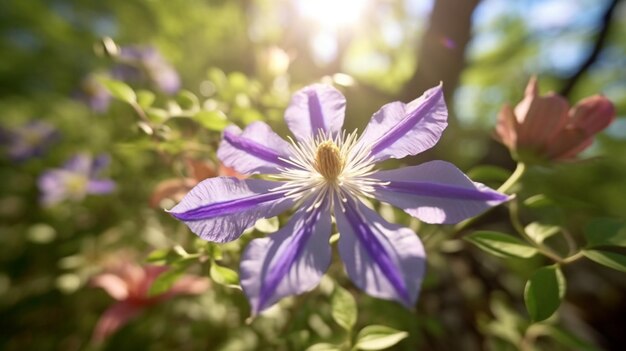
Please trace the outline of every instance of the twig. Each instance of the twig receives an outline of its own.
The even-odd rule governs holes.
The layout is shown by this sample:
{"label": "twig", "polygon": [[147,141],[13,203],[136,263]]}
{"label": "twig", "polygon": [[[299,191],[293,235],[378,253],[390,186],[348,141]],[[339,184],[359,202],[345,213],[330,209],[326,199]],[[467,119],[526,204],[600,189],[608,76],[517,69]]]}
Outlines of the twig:
{"label": "twig", "polygon": [[593,48],[589,55],[579,68],[565,83],[564,87],[561,89],[560,94],[567,97],[571,92],[579,80],[593,64],[597,59],[607,40],[610,27],[615,10],[620,0],[612,0],[602,18],[602,23]]}

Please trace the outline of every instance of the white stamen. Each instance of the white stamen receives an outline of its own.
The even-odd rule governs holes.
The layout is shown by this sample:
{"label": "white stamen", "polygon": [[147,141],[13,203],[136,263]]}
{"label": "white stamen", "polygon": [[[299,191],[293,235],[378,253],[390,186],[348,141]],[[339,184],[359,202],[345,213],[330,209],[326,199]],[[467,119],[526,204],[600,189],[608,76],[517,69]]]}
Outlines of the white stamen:
{"label": "white stamen", "polygon": [[[322,131],[317,135],[298,142],[289,137],[292,151],[290,158],[280,158],[293,167],[282,167],[279,174],[272,176],[272,178],[283,181],[285,184],[270,190],[284,192],[284,196],[299,202],[307,202],[311,204],[304,210],[309,211],[319,208],[326,200],[331,207],[337,198],[342,211],[346,211],[344,205],[348,201],[348,197],[372,197],[376,186],[386,183],[370,177],[375,171],[371,151],[368,146],[361,143],[356,131],[349,133],[343,132],[333,137]],[[320,173],[317,162],[321,148],[323,153],[328,151],[328,147],[337,149],[342,162],[338,163],[329,162],[321,167],[324,174]],[[341,169],[331,166],[341,164]]]}

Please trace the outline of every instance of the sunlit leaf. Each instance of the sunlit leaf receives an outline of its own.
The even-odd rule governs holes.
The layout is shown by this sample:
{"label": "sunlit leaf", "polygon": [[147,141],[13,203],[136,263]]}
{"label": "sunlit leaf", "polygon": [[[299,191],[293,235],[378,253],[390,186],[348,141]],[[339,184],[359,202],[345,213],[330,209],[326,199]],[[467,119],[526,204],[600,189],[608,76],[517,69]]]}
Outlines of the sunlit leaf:
{"label": "sunlit leaf", "polygon": [[556,266],[543,267],[536,271],[527,283],[525,289],[524,296],[527,310],[533,321],[538,322],[546,319],[552,315],[558,308],[564,296],[566,288],[566,281],[560,269]]}
{"label": "sunlit leaf", "polygon": [[231,123],[226,117],[222,111],[217,110],[215,111],[200,111],[192,118],[199,123],[204,127],[210,130],[217,131],[221,131]]}
{"label": "sunlit leaf", "polygon": [[595,262],[614,269],[619,271],[626,272],[626,255],[621,254],[612,252],[597,250],[582,250],[583,253],[586,257]]}
{"label": "sunlit leaf", "polygon": [[386,326],[378,325],[371,325],[365,327],[358,333],[355,348],[362,350],[383,350],[391,347],[409,336],[407,332],[394,329]]}
{"label": "sunlit leaf", "polygon": [[109,79],[101,79],[102,84],[113,97],[131,104],[136,103],[137,97],[133,89],[129,86],[123,82]]}
{"label": "sunlit leaf", "polygon": [[526,233],[537,243],[542,243],[546,239],[556,234],[560,231],[560,228],[557,226],[548,225],[537,222],[533,222],[528,225],[525,228]]}
{"label": "sunlit leaf", "polygon": [[537,249],[529,245],[514,237],[503,233],[490,231],[479,231],[465,237],[465,239],[487,252],[499,257],[507,258],[511,257],[528,258],[533,256],[538,253]]}
{"label": "sunlit leaf", "polygon": [[339,351],[341,350],[340,346],[327,343],[319,343],[311,346],[306,349],[306,351]]}
{"label": "sunlit leaf", "polygon": [[145,90],[138,90],[136,93],[137,97],[137,101],[138,105],[144,109],[151,107],[155,99],[155,95],[153,92]]}
{"label": "sunlit leaf", "polygon": [[177,269],[171,269],[159,275],[154,281],[150,287],[149,292],[149,296],[154,296],[159,295],[168,291],[178,279],[182,276],[185,269],[179,268]]}
{"label": "sunlit leaf", "polygon": [[239,276],[237,272],[226,267],[220,266],[216,264],[212,264],[210,268],[210,272],[209,273],[212,280],[219,284],[231,287],[239,287]]}
{"label": "sunlit leaf", "polygon": [[331,297],[331,314],[336,323],[346,330],[351,330],[355,325],[357,318],[357,307],[356,302],[352,294],[337,284]]}

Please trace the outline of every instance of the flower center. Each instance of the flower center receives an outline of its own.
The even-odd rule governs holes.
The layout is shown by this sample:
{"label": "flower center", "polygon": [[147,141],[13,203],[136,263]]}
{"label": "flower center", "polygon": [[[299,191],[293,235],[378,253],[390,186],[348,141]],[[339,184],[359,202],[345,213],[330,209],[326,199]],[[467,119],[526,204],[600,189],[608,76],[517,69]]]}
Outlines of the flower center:
{"label": "flower center", "polygon": [[334,181],[341,173],[344,167],[344,160],[338,147],[333,141],[324,141],[318,145],[315,158],[315,168],[324,178],[330,181]]}

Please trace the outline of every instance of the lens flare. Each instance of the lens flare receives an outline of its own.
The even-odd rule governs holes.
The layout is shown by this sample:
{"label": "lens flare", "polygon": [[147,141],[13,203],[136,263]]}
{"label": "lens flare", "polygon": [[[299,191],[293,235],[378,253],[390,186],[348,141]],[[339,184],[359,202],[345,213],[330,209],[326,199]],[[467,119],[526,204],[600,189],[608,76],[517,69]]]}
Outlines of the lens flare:
{"label": "lens flare", "polygon": [[370,0],[296,0],[298,10],[302,16],[314,22],[323,29],[328,30],[336,30],[351,26],[359,20],[367,7]]}

